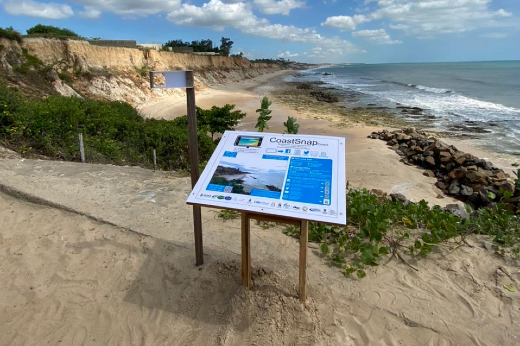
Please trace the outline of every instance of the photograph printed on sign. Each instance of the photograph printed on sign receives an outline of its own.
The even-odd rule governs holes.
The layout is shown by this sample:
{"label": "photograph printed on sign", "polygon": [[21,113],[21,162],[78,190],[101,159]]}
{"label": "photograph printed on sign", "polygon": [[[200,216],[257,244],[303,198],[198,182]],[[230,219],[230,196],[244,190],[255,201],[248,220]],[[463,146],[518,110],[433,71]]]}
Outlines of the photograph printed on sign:
{"label": "photograph printed on sign", "polygon": [[282,157],[262,158],[255,166],[255,162],[250,162],[239,160],[247,157],[238,153],[234,158],[232,153],[229,153],[227,157],[220,162],[213,175],[207,188],[210,191],[218,191],[237,194],[260,196],[278,199],[281,194],[288,165],[288,158]]}

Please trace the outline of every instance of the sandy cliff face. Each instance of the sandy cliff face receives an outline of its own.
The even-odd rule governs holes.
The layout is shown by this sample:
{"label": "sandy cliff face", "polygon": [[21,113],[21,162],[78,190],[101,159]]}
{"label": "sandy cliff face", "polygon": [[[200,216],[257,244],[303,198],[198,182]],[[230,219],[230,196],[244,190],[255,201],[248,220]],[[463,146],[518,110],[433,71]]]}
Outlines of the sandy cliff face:
{"label": "sandy cliff face", "polygon": [[[75,95],[128,102],[137,105],[164,96],[184,92],[180,90],[150,90],[148,82],[148,70],[194,70],[197,90],[216,84],[246,79],[277,70],[277,65],[253,64],[246,59],[231,58],[218,56],[202,56],[167,52],[147,51],[125,48],[94,46],[85,41],[48,39],[40,38],[25,38],[22,44],[4,39],[0,39],[0,68],[10,84],[17,84],[23,89],[39,96],[54,93],[68,96]],[[27,65],[27,55],[38,57],[42,64],[28,67],[28,71],[20,73],[20,66]]]}

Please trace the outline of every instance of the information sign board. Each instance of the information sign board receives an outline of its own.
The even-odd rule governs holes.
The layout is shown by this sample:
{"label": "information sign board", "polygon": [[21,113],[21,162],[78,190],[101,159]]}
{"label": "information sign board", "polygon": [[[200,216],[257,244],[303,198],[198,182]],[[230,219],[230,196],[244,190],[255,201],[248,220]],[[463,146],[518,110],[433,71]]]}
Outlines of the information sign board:
{"label": "information sign board", "polygon": [[240,210],[306,220],[318,221],[346,225],[345,138],[322,136],[294,135],[251,132],[226,131],[186,203]]}
{"label": "information sign board", "polygon": [[[152,89],[160,89],[181,88],[193,88],[193,82],[188,83],[186,71],[152,71],[150,74],[150,84]],[[164,79],[164,85],[157,85],[153,77],[157,75],[163,75]]]}

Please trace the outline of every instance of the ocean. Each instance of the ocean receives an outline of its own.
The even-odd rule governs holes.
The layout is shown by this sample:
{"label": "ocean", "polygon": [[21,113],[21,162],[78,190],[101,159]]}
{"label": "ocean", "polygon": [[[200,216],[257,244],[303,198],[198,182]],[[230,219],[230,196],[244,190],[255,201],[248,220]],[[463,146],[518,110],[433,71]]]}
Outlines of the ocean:
{"label": "ocean", "polygon": [[[487,150],[520,156],[520,61],[492,61],[486,62],[380,64],[344,64],[303,71],[297,80],[325,82],[322,87],[332,87],[350,96],[345,106],[352,107],[360,107],[373,106],[388,107],[389,112],[416,122],[421,122],[424,127],[431,130],[449,132],[457,136],[475,139],[475,143]],[[420,107],[424,110],[420,115],[405,113],[398,106]]]}

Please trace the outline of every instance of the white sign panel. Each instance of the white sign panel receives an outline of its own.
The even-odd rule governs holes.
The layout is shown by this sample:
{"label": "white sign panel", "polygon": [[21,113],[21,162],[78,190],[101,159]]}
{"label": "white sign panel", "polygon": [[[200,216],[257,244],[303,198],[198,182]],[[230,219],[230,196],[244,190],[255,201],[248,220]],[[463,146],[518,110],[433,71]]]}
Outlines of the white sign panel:
{"label": "white sign panel", "polygon": [[252,132],[226,131],[186,203],[241,210],[287,217],[346,225],[345,139],[336,137],[279,134]]}
{"label": "white sign panel", "polygon": [[188,85],[186,77],[186,71],[152,71],[152,76],[157,75],[160,74],[164,75],[164,85],[155,85],[152,77],[151,82],[151,88],[157,89],[178,88],[184,88],[193,87],[193,85]]}

